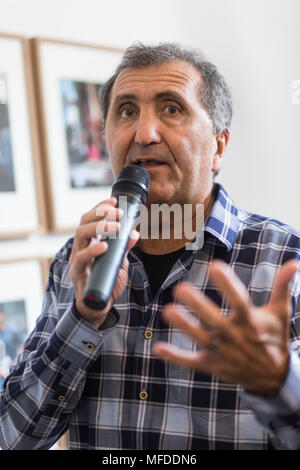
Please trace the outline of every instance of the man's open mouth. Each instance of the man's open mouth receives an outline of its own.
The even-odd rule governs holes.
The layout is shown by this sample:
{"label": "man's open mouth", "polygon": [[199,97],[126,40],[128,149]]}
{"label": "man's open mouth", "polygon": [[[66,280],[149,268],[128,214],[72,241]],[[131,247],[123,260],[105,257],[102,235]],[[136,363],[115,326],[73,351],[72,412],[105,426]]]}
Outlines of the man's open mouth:
{"label": "man's open mouth", "polygon": [[159,166],[167,163],[164,162],[155,160],[147,159],[140,159],[133,163],[142,167],[148,168],[156,166]]}

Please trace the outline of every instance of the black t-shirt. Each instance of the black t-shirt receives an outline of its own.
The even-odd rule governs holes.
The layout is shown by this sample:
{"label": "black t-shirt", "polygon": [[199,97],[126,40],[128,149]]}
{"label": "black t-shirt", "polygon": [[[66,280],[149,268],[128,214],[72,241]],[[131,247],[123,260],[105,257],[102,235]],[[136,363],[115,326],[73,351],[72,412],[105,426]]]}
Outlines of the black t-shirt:
{"label": "black t-shirt", "polygon": [[153,298],[163,283],[174,264],[182,253],[185,251],[185,247],[183,247],[176,251],[161,255],[155,255],[141,252],[142,258],[146,272],[147,273],[152,292]]}

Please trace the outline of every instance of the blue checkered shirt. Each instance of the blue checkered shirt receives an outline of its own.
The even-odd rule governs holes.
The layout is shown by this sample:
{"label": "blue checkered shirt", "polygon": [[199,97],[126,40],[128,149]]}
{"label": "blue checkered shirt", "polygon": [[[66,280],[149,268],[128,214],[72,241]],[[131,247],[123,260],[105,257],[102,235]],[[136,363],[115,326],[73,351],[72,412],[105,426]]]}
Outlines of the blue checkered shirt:
{"label": "blue checkered shirt", "polygon": [[216,377],[165,363],[153,355],[152,346],[159,339],[189,350],[195,350],[196,344],[178,330],[164,323],[161,317],[163,306],[173,300],[171,292],[174,285],[183,280],[192,281],[198,288],[219,305],[223,315],[229,314],[229,307],[224,298],[220,297],[208,276],[208,264],[214,259],[221,259],[231,266],[247,287],[254,303],[259,306],[268,302],[275,275],[281,265],[289,259],[300,258],[300,234],[294,229],[276,221],[238,209],[220,184],[217,197],[205,225],[204,245],[201,249],[183,252],[171,270],[154,298],[137,247],[130,252],[129,280],[126,288],[99,331],[83,319],[74,308],[74,293],[67,263],[73,246],[71,238],[52,261],[43,307],[35,328],[26,341],[24,349],[3,386],[1,397],[1,421],[0,446],[4,449],[48,449],[69,429],[70,449],[158,449],[162,450],[241,449],[300,448],[300,277],[297,273],[291,286],[293,310],[291,329],[291,355],[288,373],[284,383],[276,395],[268,398],[247,393],[241,386],[224,383]]}

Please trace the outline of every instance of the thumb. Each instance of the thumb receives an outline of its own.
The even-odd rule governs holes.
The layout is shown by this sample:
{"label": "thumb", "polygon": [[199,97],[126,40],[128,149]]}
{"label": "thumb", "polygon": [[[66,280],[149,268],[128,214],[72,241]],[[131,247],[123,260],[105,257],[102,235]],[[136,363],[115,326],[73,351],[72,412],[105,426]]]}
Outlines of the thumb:
{"label": "thumb", "polygon": [[299,269],[299,262],[294,259],[283,264],[275,278],[269,303],[269,306],[275,308],[279,308],[285,304],[287,304],[290,299],[289,284],[293,277]]}
{"label": "thumb", "polygon": [[133,230],[130,236],[126,250],[126,256],[131,249],[132,249],[139,239],[140,237],[140,233],[135,230]]}
{"label": "thumb", "polygon": [[121,266],[121,270],[126,271],[127,273],[128,265],[128,258],[127,256],[129,251],[132,249],[139,239],[140,235],[136,230],[133,230],[130,236],[126,249]]}

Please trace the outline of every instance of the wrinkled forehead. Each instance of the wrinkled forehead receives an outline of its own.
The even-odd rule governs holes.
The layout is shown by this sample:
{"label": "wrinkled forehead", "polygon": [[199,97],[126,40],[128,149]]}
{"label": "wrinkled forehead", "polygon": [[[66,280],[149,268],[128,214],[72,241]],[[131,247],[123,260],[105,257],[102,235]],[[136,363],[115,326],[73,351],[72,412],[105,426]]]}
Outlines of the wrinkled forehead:
{"label": "wrinkled forehead", "polygon": [[193,96],[198,95],[199,88],[203,82],[200,71],[196,69],[193,65],[183,61],[170,61],[163,64],[132,68],[123,70],[118,76],[113,86],[111,94],[111,102],[114,102],[118,96],[125,94],[138,94],[149,95],[167,90],[173,90],[184,95],[188,95]]}

